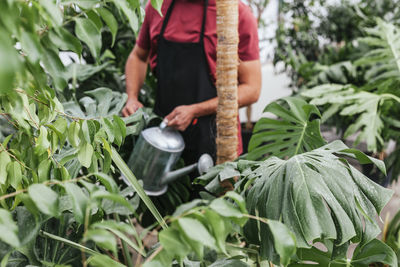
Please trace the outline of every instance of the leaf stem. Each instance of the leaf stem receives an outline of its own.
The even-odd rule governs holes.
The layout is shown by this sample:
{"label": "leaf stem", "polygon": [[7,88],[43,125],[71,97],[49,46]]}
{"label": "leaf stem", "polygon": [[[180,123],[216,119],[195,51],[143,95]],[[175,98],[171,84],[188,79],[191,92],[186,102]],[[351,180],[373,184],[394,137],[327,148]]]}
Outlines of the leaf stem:
{"label": "leaf stem", "polygon": [[145,262],[144,263],[144,264],[151,261],[162,251],[163,247],[161,244],[151,255],[149,258],[147,258]]}
{"label": "leaf stem", "polygon": [[15,156],[6,149],[2,144],[1,142],[0,144],[0,148],[1,146],[2,150],[0,150],[0,152],[5,151],[10,156],[24,168],[29,170],[33,170],[29,167],[28,167],[16,158],[16,156]]}

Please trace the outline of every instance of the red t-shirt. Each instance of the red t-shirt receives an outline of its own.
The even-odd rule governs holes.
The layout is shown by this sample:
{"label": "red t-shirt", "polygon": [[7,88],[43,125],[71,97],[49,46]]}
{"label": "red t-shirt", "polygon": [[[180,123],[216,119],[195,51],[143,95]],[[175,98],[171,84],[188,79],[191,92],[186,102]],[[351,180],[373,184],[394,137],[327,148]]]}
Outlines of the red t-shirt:
{"label": "red t-shirt", "polygon": [[[204,1],[200,0],[174,0],[176,1],[166,28],[164,34],[165,39],[177,42],[198,42],[199,40],[203,16]],[[259,43],[256,18],[252,14],[250,8],[243,3],[239,1],[239,57],[241,61],[259,60]],[[149,1],[145,9],[146,14],[137,41],[137,45],[142,48],[150,51],[150,67],[154,70],[156,65],[157,51],[157,43],[163,22],[163,18],[151,5]],[[216,21],[216,5],[215,0],[209,0],[205,29],[204,44],[207,59],[213,80],[215,81],[216,65],[216,48],[217,44]],[[164,0],[161,9],[163,15],[165,16],[172,0]]]}
{"label": "red t-shirt", "polygon": [[[171,41],[180,42],[197,42],[199,41],[202,22],[203,18],[204,0],[175,0],[176,2],[173,8],[171,15],[164,33],[164,38]],[[145,9],[145,17],[136,44],[143,49],[149,50],[150,64],[153,71],[157,63],[157,46],[159,35],[161,31],[163,20],[172,1],[173,0],[164,0],[161,9],[163,18],[151,5],[149,0]],[[244,61],[259,60],[259,44],[257,26],[256,20],[252,13],[250,8],[239,0],[239,44],[238,51],[240,60]],[[216,5],[215,0],[209,0],[204,36],[204,46],[212,80],[215,82],[216,64],[216,48],[217,44],[216,21]],[[240,122],[239,124],[239,141],[238,152],[239,156],[243,152]]]}

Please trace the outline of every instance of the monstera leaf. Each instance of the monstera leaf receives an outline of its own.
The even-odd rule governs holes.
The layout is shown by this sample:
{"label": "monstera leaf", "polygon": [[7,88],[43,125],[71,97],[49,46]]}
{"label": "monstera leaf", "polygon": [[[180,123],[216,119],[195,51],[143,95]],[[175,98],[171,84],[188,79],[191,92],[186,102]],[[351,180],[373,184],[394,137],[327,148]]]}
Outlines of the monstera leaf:
{"label": "monstera leaf", "polygon": [[365,77],[370,83],[376,83],[378,90],[381,90],[388,87],[392,87],[394,82],[400,82],[400,28],[392,24],[379,19],[378,18],[376,27],[366,29],[368,36],[363,38],[360,38],[359,41],[366,44],[372,49],[361,58],[354,63],[358,66],[368,67]]}
{"label": "monstera leaf", "polygon": [[312,99],[309,103],[316,105],[330,105],[323,115],[323,121],[329,118],[329,117],[337,112],[342,116],[350,116],[356,118],[355,122],[349,125],[345,132],[344,137],[346,138],[356,133],[359,133],[355,142],[355,146],[362,141],[367,142],[368,150],[373,151],[377,151],[379,146],[383,144],[383,139],[381,133],[384,126],[383,119],[381,114],[382,106],[386,103],[390,101],[400,104],[400,98],[392,94],[379,94],[362,91],[357,90],[354,86],[349,85],[329,84],[318,86],[302,93],[302,96]]}
{"label": "monstera leaf", "polygon": [[[369,164],[373,163],[385,173],[385,167],[383,162],[367,156],[358,150],[348,148],[339,140],[317,149],[294,156],[287,160],[272,157],[262,162],[246,161],[241,160],[214,167],[205,175],[197,179],[197,182],[207,186],[211,191],[215,191],[221,180],[240,177],[239,181],[235,184],[236,190],[246,196],[246,202],[249,213],[261,217],[283,222],[296,236],[297,246],[306,248],[316,240],[327,239],[334,241],[338,246],[350,241],[366,243],[376,237],[380,230],[375,220],[375,216],[379,213],[391,197],[392,192],[374,183],[347,162],[344,157],[350,156],[355,158],[362,164]],[[262,257],[278,262],[278,260],[273,248],[273,241],[270,237],[268,226],[258,224],[256,221],[249,221],[244,228],[244,232],[250,243],[259,245]]]}
{"label": "monstera leaf", "polygon": [[84,93],[89,96],[86,96],[79,100],[79,104],[75,101],[63,103],[65,112],[73,116],[90,119],[102,117],[107,117],[119,114],[125,103],[127,98],[127,94],[122,94],[118,92],[115,92],[108,88],[102,87],[94,90],[88,91]]}
{"label": "monstera leaf", "polygon": [[282,119],[277,119],[265,118],[260,119],[255,126],[252,137],[249,144],[249,152],[246,159],[253,160],[257,160],[265,157],[272,156],[283,157],[296,155],[319,147],[325,144],[320,132],[320,114],[317,108],[313,105],[311,105],[299,98],[289,97],[283,99],[288,105],[290,109],[287,109],[276,102],[271,103],[265,108],[264,112],[270,112]]}
{"label": "monstera leaf", "polygon": [[[351,153],[362,163],[375,163],[381,170],[386,171],[383,163],[367,156],[356,150],[347,148],[341,141],[336,141],[318,149],[295,156],[288,160],[284,160],[274,157],[262,162],[253,172],[258,176],[247,197],[247,206],[251,214],[259,213],[259,216],[282,221],[295,233],[298,247],[308,247],[309,243],[322,238],[335,240],[336,244],[340,245],[350,240],[354,242],[367,242],[374,238],[380,231],[379,227],[374,219],[391,197],[392,192],[377,185],[348,163],[342,156]],[[261,229],[261,236],[254,235],[252,229],[257,226],[250,221],[245,230],[249,238],[254,242],[267,242],[267,229]],[[272,255],[271,251],[264,250],[264,255]]]}
{"label": "monstera leaf", "polygon": [[[323,266],[340,267],[353,267],[374,266],[378,266],[374,264],[380,263],[387,264],[384,266],[398,267],[397,258],[393,250],[386,244],[376,239],[374,239],[364,245],[359,245],[356,249],[351,260],[347,259],[346,255],[349,245],[347,244],[341,247],[339,252],[332,242],[325,242],[325,244],[327,251],[320,250],[315,247],[309,248],[302,248],[297,251],[297,258],[289,267]],[[318,265],[314,264],[318,262]]]}

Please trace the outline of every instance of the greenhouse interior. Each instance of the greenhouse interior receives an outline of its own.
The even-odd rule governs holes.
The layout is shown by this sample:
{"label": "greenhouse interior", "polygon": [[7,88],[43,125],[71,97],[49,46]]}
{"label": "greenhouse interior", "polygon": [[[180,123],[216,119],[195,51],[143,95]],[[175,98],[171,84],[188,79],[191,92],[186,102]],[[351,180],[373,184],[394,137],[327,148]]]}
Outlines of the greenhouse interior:
{"label": "greenhouse interior", "polygon": [[97,266],[102,267],[126,266],[235,267],[309,266],[334,267],[399,267],[400,260],[400,0],[34,0],[0,0],[0,267],[42,266],[51,267]]}

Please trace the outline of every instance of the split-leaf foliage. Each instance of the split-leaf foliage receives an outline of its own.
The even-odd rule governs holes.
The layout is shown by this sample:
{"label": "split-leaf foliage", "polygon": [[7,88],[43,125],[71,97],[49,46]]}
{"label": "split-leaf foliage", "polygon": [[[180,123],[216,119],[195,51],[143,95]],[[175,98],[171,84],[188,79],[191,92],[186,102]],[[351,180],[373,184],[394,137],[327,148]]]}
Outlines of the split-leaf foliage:
{"label": "split-leaf foliage", "polygon": [[[319,132],[319,113],[316,107],[298,99],[286,99],[289,109],[276,103],[270,106],[269,110],[282,118],[283,124],[272,120],[259,122],[258,142],[253,141],[255,158],[274,155],[284,159],[272,158],[263,161],[238,161],[219,166],[211,170],[202,180],[214,178],[207,188],[216,188],[220,180],[239,176],[236,193],[230,192],[219,198],[203,193],[203,199],[190,202],[178,207],[173,215],[163,219],[159,211],[144,192],[141,185],[119,154],[128,140],[139,134],[148,121],[147,111],[140,111],[129,117],[123,119],[118,116],[126,99],[125,95],[113,91],[100,82],[103,75],[118,83],[118,90],[124,84],[113,67],[115,56],[110,50],[119,44],[121,28],[128,26],[135,33],[143,16],[139,1],[64,0],[60,1],[45,0],[17,1],[0,1],[0,62],[0,83],[0,257],[2,266],[79,266],[87,264],[91,266],[134,266],[132,255],[144,260],[148,266],[166,266],[177,263],[183,266],[203,265],[218,266],[246,266],[268,260],[280,265],[301,264],[305,259],[320,262],[333,261],[341,248],[351,242],[362,242],[351,262],[352,267],[378,260],[395,267],[391,250],[374,239],[378,231],[373,218],[387,201],[387,191],[371,183],[344,160],[343,155],[353,155],[362,163],[374,163],[383,170],[382,163],[337,143],[321,147],[325,143]],[[138,232],[136,223],[143,219],[144,209],[151,213],[157,223],[159,244],[150,250],[142,240],[154,227],[150,227]],[[310,243],[319,240],[333,243],[325,256],[309,247]],[[176,196],[186,191],[176,185],[175,194],[167,194],[165,198],[172,198],[171,203],[181,203],[183,198],[176,201]],[[284,132],[289,140],[274,140],[264,136]],[[262,199],[280,200],[281,210],[269,209],[271,203]],[[121,174],[127,179],[129,186],[118,181]],[[154,7],[160,11],[161,1],[152,1]],[[65,56],[73,58],[72,63],[64,63]],[[322,225],[321,214],[326,215],[326,225]],[[290,146],[282,147],[282,141],[290,141]],[[278,189],[270,191],[271,180]],[[275,141],[274,146],[265,146],[265,142]],[[360,218],[365,224],[365,229],[360,228]],[[334,173],[335,168],[341,171],[340,176]],[[338,179],[337,187],[331,186]],[[391,256],[382,259],[384,253]],[[323,154],[327,160],[320,159]]]}

